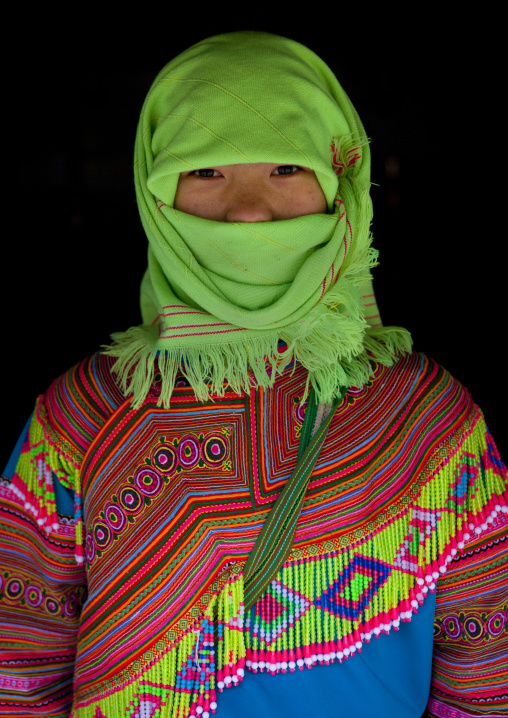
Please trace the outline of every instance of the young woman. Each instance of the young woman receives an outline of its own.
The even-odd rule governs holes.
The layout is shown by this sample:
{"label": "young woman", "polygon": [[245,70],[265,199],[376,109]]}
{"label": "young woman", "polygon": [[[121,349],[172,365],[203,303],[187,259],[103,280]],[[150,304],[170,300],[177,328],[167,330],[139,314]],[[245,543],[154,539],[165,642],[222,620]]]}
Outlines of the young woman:
{"label": "young woman", "polygon": [[113,336],[113,344],[57,378],[41,398],[5,473],[2,489],[4,567],[1,574],[4,653],[1,678],[8,715],[101,716],[294,716],[315,715],[382,716],[461,715],[500,715],[508,706],[502,680],[506,658],[504,546],[507,525],[506,472],[480,412],[465,389],[431,359],[411,352],[411,338],[404,329],[382,326],[369,276],[377,255],[371,247],[370,154],[362,122],[332,72],[313,52],[292,40],[264,33],[246,32],[216,36],[196,44],[170,62],[157,76],[143,106],[136,139],[135,176],[139,212],[149,243],[148,268],[141,286],[142,325]]}

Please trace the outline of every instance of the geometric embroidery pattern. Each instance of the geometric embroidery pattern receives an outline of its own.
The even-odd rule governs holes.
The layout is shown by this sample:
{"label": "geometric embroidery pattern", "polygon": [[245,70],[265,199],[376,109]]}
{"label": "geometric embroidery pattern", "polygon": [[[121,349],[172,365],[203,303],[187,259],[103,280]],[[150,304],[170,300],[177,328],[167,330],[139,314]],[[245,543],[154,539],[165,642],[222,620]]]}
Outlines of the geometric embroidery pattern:
{"label": "geometric embroidery pattern", "polygon": [[367,608],[374,594],[376,594],[389,577],[392,569],[388,565],[376,560],[368,560],[356,554],[353,559],[333,582],[315,600],[316,607],[342,617],[350,619],[358,618]]}

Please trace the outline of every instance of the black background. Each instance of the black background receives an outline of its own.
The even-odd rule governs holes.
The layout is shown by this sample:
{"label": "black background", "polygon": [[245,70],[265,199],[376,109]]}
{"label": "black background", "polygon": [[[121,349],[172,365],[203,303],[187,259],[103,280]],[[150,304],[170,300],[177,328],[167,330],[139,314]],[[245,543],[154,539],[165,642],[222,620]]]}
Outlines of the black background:
{"label": "black background", "polygon": [[345,7],[310,23],[310,16],[281,21],[260,13],[236,19],[204,16],[192,9],[175,25],[171,8],[144,7],[126,26],[123,19],[87,18],[86,22],[41,16],[19,26],[9,65],[13,88],[8,92],[3,156],[9,158],[2,172],[9,186],[4,194],[2,396],[3,400],[2,461],[6,459],[39,394],[45,390],[52,379],[108,341],[111,332],[139,323],[138,287],[146,262],[146,240],[137,214],[132,175],[133,142],[141,104],[154,77],[166,62],[191,44],[219,32],[256,29],[292,37],[313,49],[329,64],[352,99],[371,139],[375,246],[380,250],[380,265],[375,271],[375,289],[384,324],[404,325],[413,333],[415,348],[438,360],[470,390],[482,408],[502,453],[508,455],[504,415],[506,403],[504,278],[506,254],[502,149],[504,141],[499,90],[501,79],[495,59],[495,39],[483,19],[429,17],[406,23],[388,12],[380,18],[349,17]]}

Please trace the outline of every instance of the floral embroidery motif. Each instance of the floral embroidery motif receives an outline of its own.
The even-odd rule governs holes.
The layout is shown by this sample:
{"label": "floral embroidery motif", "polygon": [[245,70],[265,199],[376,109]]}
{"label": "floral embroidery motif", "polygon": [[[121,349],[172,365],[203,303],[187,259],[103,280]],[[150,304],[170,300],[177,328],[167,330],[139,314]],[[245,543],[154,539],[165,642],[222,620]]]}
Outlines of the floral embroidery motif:
{"label": "floral embroidery motif", "polygon": [[9,603],[20,604],[34,610],[41,611],[53,616],[61,616],[65,618],[72,619],[80,609],[83,603],[83,590],[79,589],[71,591],[58,597],[47,593],[46,589],[37,585],[33,582],[4,571],[0,576],[0,597],[5,599]]}
{"label": "floral embroidery motif", "polygon": [[436,618],[434,626],[434,637],[443,640],[456,640],[460,638],[464,641],[471,643],[475,643],[496,638],[505,630],[508,630],[508,622],[505,608],[505,610],[496,610],[490,613],[482,612],[461,612],[457,614],[450,614],[442,618]]}

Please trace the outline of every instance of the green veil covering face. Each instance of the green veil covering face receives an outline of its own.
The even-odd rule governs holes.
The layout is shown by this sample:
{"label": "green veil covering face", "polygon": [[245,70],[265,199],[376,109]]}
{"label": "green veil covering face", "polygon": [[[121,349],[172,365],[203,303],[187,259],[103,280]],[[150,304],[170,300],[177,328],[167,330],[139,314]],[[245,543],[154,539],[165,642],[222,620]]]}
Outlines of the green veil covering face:
{"label": "green veil covering face", "polygon": [[[370,152],[360,118],[330,69],[315,53],[293,40],[261,32],[237,32],[211,37],[191,47],[167,64],[155,79],[142,108],[135,144],[135,187],[141,219],[149,242],[148,267],[141,286],[142,325],[112,336],[114,344],[105,351],[118,358],[114,367],[127,394],[133,394],[135,405],[143,401],[154,378],[155,358],[163,380],[159,402],[168,407],[178,370],[186,376],[199,399],[222,393],[227,385],[239,393],[255,386],[269,386],[293,358],[304,366],[320,401],[331,401],[341,386],[361,386],[371,374],[370,357],[389,365],[412,344],[406,330],[380,326],[379,319],[368,322],[367,306],[376,306],[369,275],[378,255],[371,247]],[[189,215],[173,207],[180,171],[249,162],[303,165],[314,171],[326,198],[329,212],[270,222],[219,222]]]}

